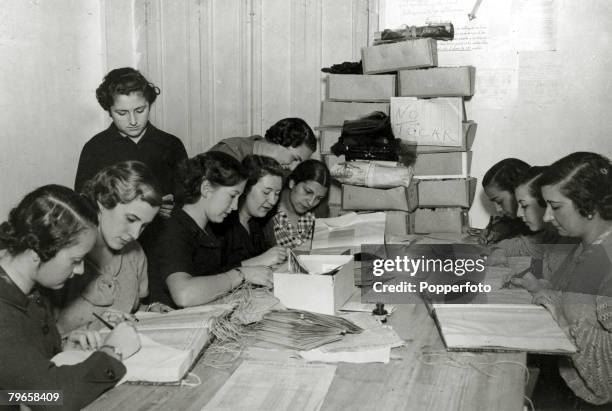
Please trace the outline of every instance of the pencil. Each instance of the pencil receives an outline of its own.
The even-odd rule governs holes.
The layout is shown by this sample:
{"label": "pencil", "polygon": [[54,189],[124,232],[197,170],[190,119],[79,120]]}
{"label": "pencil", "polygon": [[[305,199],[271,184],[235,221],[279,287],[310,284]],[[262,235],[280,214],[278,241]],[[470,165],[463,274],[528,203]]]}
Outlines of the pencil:
{"label": "pencil", "polygon": [[93,313],[94,318],[95,317],[105,325],[108,329],[113,330],[114,328],[114,326],[102,318],[102,317],[95,313]]}

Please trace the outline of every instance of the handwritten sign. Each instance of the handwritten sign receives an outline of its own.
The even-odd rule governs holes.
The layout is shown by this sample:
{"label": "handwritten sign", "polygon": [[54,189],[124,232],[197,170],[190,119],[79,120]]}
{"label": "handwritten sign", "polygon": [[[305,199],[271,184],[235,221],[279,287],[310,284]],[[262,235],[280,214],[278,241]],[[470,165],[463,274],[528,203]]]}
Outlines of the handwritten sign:
{"label": "handwritten sign", "polygon": [[392,129],[395,137],[407,142],[425,145],[448,146],[461,146],[463,137],[462,126],[464,119],[462,98],[445,98],[419,99],[411,97],[392,97],[390,108]]}

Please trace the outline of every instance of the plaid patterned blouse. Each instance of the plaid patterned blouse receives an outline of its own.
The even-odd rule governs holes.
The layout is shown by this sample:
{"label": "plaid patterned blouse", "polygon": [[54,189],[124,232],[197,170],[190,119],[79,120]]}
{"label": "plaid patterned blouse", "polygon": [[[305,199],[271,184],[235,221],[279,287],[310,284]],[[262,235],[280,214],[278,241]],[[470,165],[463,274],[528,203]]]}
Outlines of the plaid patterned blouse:
{"label": "plaid patterned blouse", "polygon": [[295,248],[310,240],[314,229],[315,217],[312,213],[308,212],[298,217],[298,221],[297,228],[289,222],[288,214],[283,210],[279,210],[273,220],[273,228],[277,244],[289,248]]}

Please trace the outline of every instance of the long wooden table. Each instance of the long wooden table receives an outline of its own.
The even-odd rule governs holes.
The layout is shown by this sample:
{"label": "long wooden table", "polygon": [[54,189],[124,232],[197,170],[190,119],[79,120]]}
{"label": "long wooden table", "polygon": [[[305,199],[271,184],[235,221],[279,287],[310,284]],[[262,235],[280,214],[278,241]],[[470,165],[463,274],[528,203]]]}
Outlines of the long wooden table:
{"label": "long wooden table", "polygon": [[[423,363],[422,352],[444,352],[444,346],[434,322],[424,304],[400,305],[388,320],[407,345],[393,350],[390,364],[357,364],[339,363],[333,382],[325,399],[322,410],[348,409],[353,410],[490,410],[515,411],[523,409],[525,375],[522,367],[526,362],[526,355],[522,353],[448,353],[442,358],[427,358],[431,361],[445,361],[431,366]],[[238,366],[241,360],[237,360],[232,368],[221,370],[206,366],[200,361],[192,371],[202,379],[202,385],[195,387],[124,385],[115,388],[106,393],[89,406],[86,410],[200,410],[215,394]],[[475,366],[459,367],[450,360]]]}

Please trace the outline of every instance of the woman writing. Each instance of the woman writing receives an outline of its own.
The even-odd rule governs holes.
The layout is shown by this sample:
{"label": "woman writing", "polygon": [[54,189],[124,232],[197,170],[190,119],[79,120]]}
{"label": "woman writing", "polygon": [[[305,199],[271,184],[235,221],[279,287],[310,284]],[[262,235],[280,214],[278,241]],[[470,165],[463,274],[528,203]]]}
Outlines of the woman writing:
{"label": "woman writing", "polygon": [[325,164],[317,160],[312,159],[303,162],[296,167],[287,179],[286,188],[282,191],[278,211],[272,221],[276,243],[284,247],[295,248],[301,246],[311,240],[314,228],[315,217],[311,211],[327,196],[331,181],[330,171]]}
{"label": "woman writing", "polygon": [[275,207],[279,199],[283,184],[283,170],[277,161],[268,157],[252,155],[246,157],[242,163],[248,174],[244,191],[238,202],[238,210],[232,213],[220,224],[213,224],[212,228],[218,236],[222,238],[222,255],[225,264],[235,264],[245,266],[273,266],[284,261],[286,257],[285,247],[275,246],[274,237],[266,232],[266,224],[269,220],[268,215]]}
{"label": "woman writing", "polygon": [[171,217],[163,222],[163,227],[154,245],[149,251],[152,276],[150,276],[152,299],[175,307],[185,307],[205,304],[221,296],[245,282],[267,286],[272,286],[271,271],[268,267],[238,267],[238,263],[224,264],[221,244],[210,228],[208,223],[220,223],[233,211],[237,209],[238,200],[244,189],[246,173],[240,162],[231,156],[221,152],[211,151],[191,158],[183,164],[179,173],[182,182],[184,195],[182,206],[175,209]]}
{"label": "woman writing", "polygon": [[535,301],[546,306],[577,347],[577,353],[560,359],[559,366],[560,375],[575,395],[591,404],[603,404],[612,401],[612,185],[612,167],[608,159],[595,153],[579,152],[564,157],[551,165],[541,178],[542,194],[547,204],[545,220],[553,224],[562,236],[578,237],[580,241],[553,276],[551,289],[530,288],[535,292]]}
{"label": "woman writing", "polygon": [[153,220],[161,205],[161,193],[151,172],[142,162],[128,161],[105,168],[84,185],[83,193],[97,209],[99,222],[95,245],[85,258],[85,274],[70,281],[67,285],[57,325],[64,333],[79,327],[98,329],[103,325],[93,317],[93,313],[101,315],[112,322],[124,320],[124,314],[134,313],[139,307],[141,299],[148,296],[147,258],[137,240],[145,227]]}
{"label": "woman writing", "polygon": [[80,344],[84,348],[99,349],[82,363],[70,366],[57,367],[50,361],[53,356],[61,351],[61,338],[54,321],[49,302],[41,292],[45,289],[59,290],[70,277],[83,274],[85,256],[95,244],[97,217],[95,212],[82,197],[65,187],[53,185],[40,188],[27,195],[11,212],[8,220],[0,225],[0,332],[0,388],[4,390],[61,390],[63,394],[63,409],[72,410],[80,409],[117,383],[126,372],[121,360],[133,355],[140,347],[139,339],[134,329],[126,323],[118,324],[102,344],[97,333],[74,333],[68,337],[71,342]]}

